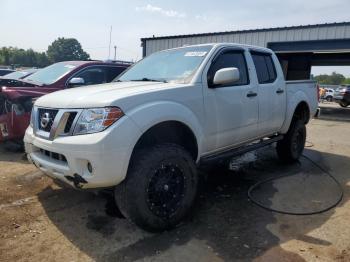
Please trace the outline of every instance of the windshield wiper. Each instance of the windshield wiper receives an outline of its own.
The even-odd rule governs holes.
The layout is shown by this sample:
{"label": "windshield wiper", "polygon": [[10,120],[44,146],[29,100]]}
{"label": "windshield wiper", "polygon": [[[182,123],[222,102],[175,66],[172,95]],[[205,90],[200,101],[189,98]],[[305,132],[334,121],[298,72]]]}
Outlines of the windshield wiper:
{"label": "windshield wiper", "polygon": [[134,79],[129,81],[145,81],[156,82],[160,82],[167,83],[167,81],[165,80],[159,80],[147,78],[146,77],[141,79]]}

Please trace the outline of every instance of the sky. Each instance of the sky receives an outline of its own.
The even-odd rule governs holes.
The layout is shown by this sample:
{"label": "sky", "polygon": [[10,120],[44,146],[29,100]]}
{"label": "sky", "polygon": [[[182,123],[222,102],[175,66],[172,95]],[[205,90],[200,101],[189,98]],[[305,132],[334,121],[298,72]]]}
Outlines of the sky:
{"label": "sky", "polygon": [[[138,61],[142,56],[142,51],[140,38],[144,37],[168,35],[212,32],[311,24],[350,21],[349,11],[350,7],[350,0],[320,0],[316,1],[308,0],[212,0],[191,1],[187,0],[168,1],[164,0],[127,0],[82,0],[78,1],[66,0],[53,1],[43,0],[0,0],[0,46],[14,46],[25,49],[31,48],[37,51],[46,51],[49,44],[59,37],[76,38],[82,45],[83,49],[89,53],[92,59],[107,59],[109,54],[109,33],[112,25],[111,51],[109,57],[114,58],[114,51],[113,46],[117,46],[117,59]],[[335,70],[350,77],[350,67],[335,68],[331,67],[313,68],[313,74],[324,73],[329,73]]]}

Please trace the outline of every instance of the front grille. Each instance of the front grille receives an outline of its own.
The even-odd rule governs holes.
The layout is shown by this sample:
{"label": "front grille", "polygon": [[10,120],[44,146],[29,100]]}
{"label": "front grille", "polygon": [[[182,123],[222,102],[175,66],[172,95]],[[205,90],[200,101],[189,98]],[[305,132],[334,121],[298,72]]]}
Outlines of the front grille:
{"label": "front grille", "polygon": [[35,128],[35,133],[39,136],[45,139],[49,139],[51,140],[59,136],[63,136],[72,135],[74,127],[75,122],[82,110],[76,109],[53,109],[41,108],[37,108],[33,111],[35,112],[33,122],[36,123]]}
{"label": "front grille", "polygon": [[77,112],[70,112],[69,116],[66,123],[64,130],[64,133],[69,133],[71,129],[74,122],[75,118],[77,114]]}
{"label": "front grille", "polygon": [[39,148],[41,149],[39,149],[42,154],[52,159],[54,159],[60,161],[67,162],[67,160],[65,156],[61,154],[53,152],[46,150]]}
{"label": "front grille", "polygon": [[38,111],[38,124],[39,130],[45,131],[46,132],[50,132],[55,118],[58,112],[59,111],[55,109],[51,109],[39,108]]}

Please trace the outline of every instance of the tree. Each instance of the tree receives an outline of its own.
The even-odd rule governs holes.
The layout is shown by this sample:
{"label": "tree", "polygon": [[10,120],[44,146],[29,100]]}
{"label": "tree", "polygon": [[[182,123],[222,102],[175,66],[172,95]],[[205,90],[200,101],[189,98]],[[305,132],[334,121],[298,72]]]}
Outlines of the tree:
{"label": "tree", "polygon": [[0,51],[0,64],[9,65],[10,63],[10,55],[9,48],[5,47],[2,47]]}
{"label": "tree", "polygon": [[18,66],[31,67],[45,67],[50,64],[49,60],[44,52],[42,53],[36,52],[32,49],[25,50],[14,47],[2,47],[0,50],[0,64],[9,66],[12,65],[18,67]]}
{"label": "tree", "polygon": [[65,38],[63,37],[56,40],[49,46],[47,51],[47,55],[49,59],[52,63],[63,61],[74,60],[86,60],[90,59],[90,57],[88,53],[87,53],[83,50],[81,45],[76,39],[72,38]]}
{"label": "tree", "polygon": [[339,85],[345,82],[346,79],[345,79],[344,75],[334,72],[330,75],[324,74],[316,76],[315,77],[314,79],[320,84],[337,85]]}
{"label": "tree", "polygon": [[88,60],[89,56],[82,48],[80,44],[76,39],[70,38],[57,38],[48,48],[47,53],[43,52],[42,53],[34,51],[33,49],[22,49],[15,47],[4,47],[0,48],[0,65],[14,66],[17,67],[38,67],[40,68],[48,66],[49,64],[61,61],[74,60]]}
{"label": "tree", "polygon": [[346,78],[344,82],[342,83],[345,84],[350,84],[350,78]]}
{"label": "tree", "polygon": [[36,64],[38,68],[39,66],[39,68],[48,66],[50,63],[50,62],[45,52],[40,53],[36,52],[35,54]]}

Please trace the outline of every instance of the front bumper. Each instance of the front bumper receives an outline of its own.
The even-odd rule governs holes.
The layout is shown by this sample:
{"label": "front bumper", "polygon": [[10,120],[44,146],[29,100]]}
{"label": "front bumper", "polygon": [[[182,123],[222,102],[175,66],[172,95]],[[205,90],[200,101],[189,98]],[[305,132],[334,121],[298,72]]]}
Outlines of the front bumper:
{"label": "front bumper", "polygon": [[[24,139],[26,152],[29,160],[50,177],[60,180],[77,188],[98,188],[115,186],[121,182],[125,178],[132,150],[140,134],[139,128],[132,121],[125,116],[105,131],[93,134],[59,137],[51,141],[34,135],[32,127],[28,127]],[[90,171],[88,167],[89,162],[91,166]]]}

